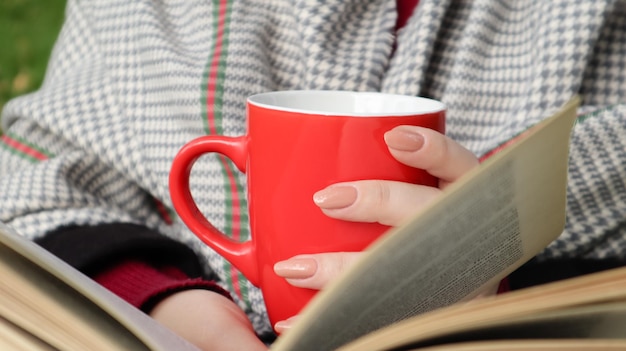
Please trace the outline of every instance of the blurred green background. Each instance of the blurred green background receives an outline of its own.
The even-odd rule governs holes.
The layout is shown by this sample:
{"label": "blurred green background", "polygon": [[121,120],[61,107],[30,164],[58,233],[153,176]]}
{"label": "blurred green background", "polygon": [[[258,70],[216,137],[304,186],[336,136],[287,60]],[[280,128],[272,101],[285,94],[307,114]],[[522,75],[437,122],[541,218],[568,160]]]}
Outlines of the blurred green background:
{"label": "blurred green background", "polygon": [[40,86],[45,72],[47,62],[54,43],[57,37],[63,21],[66,0],[0,0],[0,111],[9,98],[35,90]]}

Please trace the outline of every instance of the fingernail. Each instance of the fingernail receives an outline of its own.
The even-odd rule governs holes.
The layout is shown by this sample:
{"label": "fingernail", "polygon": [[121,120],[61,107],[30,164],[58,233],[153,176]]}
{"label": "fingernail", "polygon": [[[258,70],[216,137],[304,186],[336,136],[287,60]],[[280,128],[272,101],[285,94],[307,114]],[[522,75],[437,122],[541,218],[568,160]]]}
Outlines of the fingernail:
{"label": "fingernail", "polygon": [[291,328],[291,323],[290,323],[286,321],[280,321],[275,324],[274,328],[277,333],[282,333]]}
{"label": "fingernail", "polygon": [[317,269],[317,263],[314,259],[310,258],[293,258],[288,260],[277,262],[274,266],[274,272],[278,275],[284,278],[291,279],[303,279],[311,277],[316,273]]}
{"label": "fingernail", "polygon": [[424,143],[424,139],[422,135],[418,133],[408,130],[404,129],[400,127],[391,130],[385,133],[384,137],[385,141],[389,147],[402,151],[417,151],[422,147]]}
{"label": "fingernail", "polygon": [[357,198],[357,190],[353,186],[343,185],[337,185],[335,186],[331,186],[315,193],[313,197],[315,204],[324,209],[338,209],[347,207],[353,204]]}
{"label": "fingernail", "polygon": [[297,318],[297,315],[286,320],[281,321],[277,322],[274,326],[274,328],[276,332],[281,333],[289,329],[293,326],[293,324]]}

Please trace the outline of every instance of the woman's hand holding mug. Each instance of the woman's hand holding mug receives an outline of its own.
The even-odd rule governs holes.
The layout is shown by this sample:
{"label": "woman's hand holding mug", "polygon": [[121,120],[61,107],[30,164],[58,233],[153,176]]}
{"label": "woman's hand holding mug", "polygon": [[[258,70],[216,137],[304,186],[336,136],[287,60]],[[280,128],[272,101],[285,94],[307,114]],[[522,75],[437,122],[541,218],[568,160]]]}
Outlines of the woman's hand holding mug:
{"label": "woman's hand holding mug", "polygon": [[[392,181],[376,180],[364,180],[334,184],[315,193],[312,200],[329,217],[347,221],[376,222],[391,226],[399,225],[432,200],[449,184],[453,182],[478,165],[478,160],[474,154],[442,134],[427,128],[415,126],[399,126],[386,133],[384,138],[389,150],[395,159],[409,166],[424,170],[439,179],[439,187],[433,187]],[[276,274],[285,278],[291,284],[298,287],[320,290],[360,256],[358,252],[342,252],[301,255],[277,263],[274,267]],[[292,326],[294,318],[279,322],[274,326],[281,333]]]}

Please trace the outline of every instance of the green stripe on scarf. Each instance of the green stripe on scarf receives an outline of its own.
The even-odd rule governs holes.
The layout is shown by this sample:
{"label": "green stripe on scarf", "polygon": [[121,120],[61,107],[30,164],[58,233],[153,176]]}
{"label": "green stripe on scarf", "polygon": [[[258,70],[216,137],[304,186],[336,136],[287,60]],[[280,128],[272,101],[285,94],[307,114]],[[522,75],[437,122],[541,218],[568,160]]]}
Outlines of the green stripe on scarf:
{"label": "green stripe on scarf", "polygon": [[[223,135],[223,116],[222,112],[225,74],[227,66],[229,26],[232,7],[232,1],[222,0],[213,0],[213,33],[211,51],[205,71],[203,75],[201,104],[203,109],[205,133],[209,135]],[[247,203],[244,187],[239,180],[236,167],[226,157],[220,156],[220,163],[222,167],[223,185],[225,192],[225,225],[224,232],[239,241],[244,241],[249,239]],[[246,279],[236,270],[230,264],[226,264],[225,271],[229,272],[226,284],[250,306],[247,296]]]}
{"label": "green stripe on scarf", "polygon": [[37,162],[48,159],[54,156],[52,153],[22,138],[10,133],[0,135],[0,145],[16,155],[31,162]]}

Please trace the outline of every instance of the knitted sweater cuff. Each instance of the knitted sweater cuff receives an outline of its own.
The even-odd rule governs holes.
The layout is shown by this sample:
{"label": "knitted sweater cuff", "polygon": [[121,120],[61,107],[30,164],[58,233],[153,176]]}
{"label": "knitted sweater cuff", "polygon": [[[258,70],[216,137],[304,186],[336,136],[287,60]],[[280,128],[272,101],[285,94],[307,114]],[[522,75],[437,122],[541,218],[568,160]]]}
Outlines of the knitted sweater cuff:
{"label": "knitted sweater cuff", "polygon": [[170,266],[156,268],[148,263],[133,259],[128,259],[101,271],[93,276],[93,279],[134,306],[147,313],[151,311],[153,307],[165,298],[177,292],[192,289],[203,289],[213,291],[231,299],[228,292],[223,289],[214,282],[199,278],[190,278],[178,268]]}

